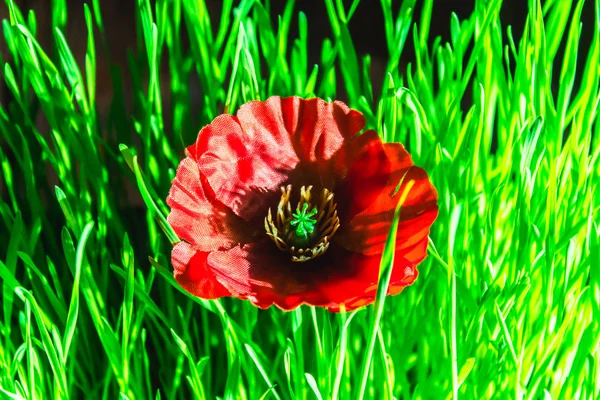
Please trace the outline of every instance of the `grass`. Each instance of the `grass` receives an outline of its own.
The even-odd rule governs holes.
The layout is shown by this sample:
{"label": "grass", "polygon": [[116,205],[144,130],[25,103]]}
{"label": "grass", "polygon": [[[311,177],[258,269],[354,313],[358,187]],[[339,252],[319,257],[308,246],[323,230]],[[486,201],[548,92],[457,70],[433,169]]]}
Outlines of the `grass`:
{"label": "grass", "polygon": [[[600,137],[596,111],[600,98],[600,1],[587,0],[594,17],[591,45],[580,45],[582,1],[529,0],[525,29],[519,38],[500,19],[501,0],[475,1],[473,13],[462,21],[453,13],[447,39],[429,37],[434,1],[405,0],[394,15],[390,0],[381,0],[389,55],[381,93],[374,93],[369,70],[371,58],[356,53],[348,27],[359,1],[325,0],[332,35],[321,43],[308,43],[309,20],[291,0],[280,17],[271,14],[269,1],[223,0],[220,21],[208,13],[204,0],[138,0],[136,15],[139,51],[130,55],[127,70],[112,69],[113,100],[109,113],[99,113],[96,103],[96,62],[101,57],[109,57],[99,0],[84,4],[88,43],[84,64],[77,64],[63,33],[69,18],[64,1],[52,0],[53,47],[45,50],[38,44],[36,16],[7,0],[11,17],[1,25],[10,56],[3,63],[2,74],[13,100],[0,109],[0,218],[2,302],[0,349],[0,390],[4,398],[51,399],[82,398],[115,399],[451,399],[600,399],[600,194]],[[428,171],[439,192],[440,215],[431,232],[429,256],[420,267],[420,277],[413,286],[366,309],[341,315],[306,307],[287,313],[274,309],[260,311],[239,300],[206,301],[190,297],[177,286],[170,271],[170,247],[174,237],[163,217],[168,213],[164,200],[185,145],[192,143],[200,127],[225,110],[232,111],[248,100],[291,94],[335,99],[343,93],[350,106],[359,109],[384,140],[405,142],[417,163]],[[127,182],[136,183],[148,208],[136,216],[128,207]],[[404,69],[399,61],[405,47],[414,49],[414,60]],[[123,74],[130,76],[133,106],[126,105]],[[308,64],[308,47],[321,49],[318,65]],[[190,81],[198,80],[202,91],[196,102],[190,92]]]}

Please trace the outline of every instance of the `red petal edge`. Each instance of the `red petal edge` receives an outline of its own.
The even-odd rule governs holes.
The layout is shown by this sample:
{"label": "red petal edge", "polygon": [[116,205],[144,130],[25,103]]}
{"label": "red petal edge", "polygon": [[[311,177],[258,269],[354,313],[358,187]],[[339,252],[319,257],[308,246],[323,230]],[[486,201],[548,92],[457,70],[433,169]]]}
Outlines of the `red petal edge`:
{"label": "red petal edge", "polygon": [[207,258],[209,253],[197,251],[189,244],[185,242],[179,242],[173,247],[172,254],[172,262],[174,269],[174,276],[180,286],[192,295],[206,299],[216,299],[225,296],[230,296],[231,294],[226,288],[217,281],[215,275],[207,266]]}
{"label": "red petal edge", "polygon": [[[274,305],[281,309],[288,311],[296,308],[302,304],[325,307],[333,311],[340,311],[340,305],[344,304],[347,311],[361,307],[374,301],[377,285],[381,256],[368,256],[349,252],[339,247],[330,248],[324,255],[310,263],[292,263],[288,254],[277,250],[273,244],[267,241],[256,243],[221,252],[212,252],[207,259],[207,263],[220,283],[230,291],[232,296],[242,299],[247,299],[260,308],[267,308]],[[415,267],[402,257],[396,257],[394,263],[389,294],[398,294],[401,288],[412,283],[417,275]]]}
{"label": "red petal edge", "polygon": [[253,234],[244,222],[230,210],[207,193],[202,184],[203,178],[194,160],[188,157],[181,161],[167,198],[167,203],[171,209],[167,220],[178,236],[192,245],[200,251],[210,251],[230,248],[240,243],[246,243],[252,240]]}
{"label": "red petal edge", "polygon": [[[356,215],[348,225],[341,227],[334,239],[337,243],[351,251],[371,255],[381,254],[390,230],[395,208],[401,194],[409,181],[413,179],[415,183],[402,207],[398,226],[396,248],[396,256],[404,258],[416,265],[425,258],[429,232],[431,226],[438,214],[437,193],[424,170],[420,168],[412,166],[412,160],[402,145],[398,143],[388,143],[383,146],[392,164],[392,171],[386,187],[379,197],[367,209]],[[403,183],[397,191],[397,186],[403,178]]]}
{"label": "red petal edge", "polygon": [[390,177],[392,163],[388,158],[383,144],[375,131],[369,130],[347,141],[334,158],[333,162],[334,166],[332,175],[336,181],[333,187],[337,202],[341,223],[345,225],[358,213],[364,210],[374,202],[380,195]]}
{"label": "red petal edge", "polygon": [[283,98],[274,95],[265,101],[252,101],[241,106],[237,114],[243,130],[249,137],[255,137],[274,144],[267,147],[276,149],[276,157],[282,157],[281,149],[284,145],[286,152],[289,140],[299,160],[303,162],[316,162],[330,159],[338,150],[346,139],[350,139],[362,130],[365,124],[365,119],[361,113],[351,109],[345,104],[339,101],[329,103],[319,98],[305,99],[298,97],[291,97]]}

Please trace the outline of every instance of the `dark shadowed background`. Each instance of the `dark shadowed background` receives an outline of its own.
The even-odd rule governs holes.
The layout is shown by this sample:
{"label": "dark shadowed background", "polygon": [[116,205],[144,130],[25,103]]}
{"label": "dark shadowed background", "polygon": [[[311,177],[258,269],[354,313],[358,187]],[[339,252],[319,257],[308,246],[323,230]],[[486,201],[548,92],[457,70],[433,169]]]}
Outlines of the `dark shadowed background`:
{"label": "dark shadowed background", "polygon": [[[372,69],[373,81],[376,86],[383,79],[384,61],[387,56],[383,18],[380,2],[376,0],[364,0],[359,3],[357,10],[350,23],[350,30],[358,55],[370,54],[372,58]],[[127,69],[127,52],[137,50],[135,7],[136,0],[102,0],[100,4],[113,64]],[[322,40],[330,35],[330,25],[323,0],[297,0],[296,11],[303,11],[307,16],[309,27],[309,42],[315,44],[309,48],[311,61],[316,64],[319,60]],[[469,17],[475,5],[475,1],[439,0],[434,2],[430,35],[430,41],[440,35],[444,41],[449,39],[451,12],[456,13],[461,20]],[[87,34],[83,13],[83,0],[67,0],[68,6],[67,40],[78,61],[82,63],[85,55]],[[37,18],[38,30],[37,38],[47,50],[51,48],[52,28],[50,0],[14,0],[22,11],[34,10]],[[501,19],[506,26],[511,25],[515,39],[521,36],[527,13],[527,0],[503,0]],[[97,88],[98,107],[100,112],[109,107],[112,97],[109,64],[102,51],[98,51]],[[591,38],[591,28],[593,24],[593,2],[587,2],[583,16],[582,44],[584,48],[588,46]],[[221,8],[221,1],[207,0],[208,9],[215,30],[218,24]],[[402,56],[403,66],[409,63],[415,58],[410,36]],[[287,2],[283,0],[272,0],[270,5],[273,17],[282,13]],[[0,96],[4,105],[9,99],[9,93],[4,83]],[[7,5],[3,1],[0,7],[0,18],[8,19]],[[2,59],[7,60],[6,44],[4,40],[0,44]],[[421,2],[417,2],[414,21],[419,22]],[[402,0],[393,0],[392,4],[395,12],[400,8]],[[291,36],[295,37],[296,26],[292,26]],[[162,74],[166,75],[167,71],[164,67]],[[193,88],[199,92],[201,88]],[[182,40],[186,40],[184,33]]]}

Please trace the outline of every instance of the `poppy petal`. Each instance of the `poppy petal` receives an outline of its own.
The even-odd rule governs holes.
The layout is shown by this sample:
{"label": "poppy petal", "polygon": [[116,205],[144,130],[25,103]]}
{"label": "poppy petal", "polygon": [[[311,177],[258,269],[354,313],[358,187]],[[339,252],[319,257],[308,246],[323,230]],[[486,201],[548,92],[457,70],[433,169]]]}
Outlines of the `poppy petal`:
{"label": "poppy petal", "polygon": [[391,172],[391,163],[387,155],[383,144],[375,131],[370,130],[347,141],[334,158],[334,172],[329,174],[337,181],[334,185],[334,192],[337,199],[343,199],[338,205],[340,220],[344,223],[373,203],[385,188]]}
{"label": "poppy petal", "polygon": [[[419,274],[414,264],[402,257],[394,257],[394,265],[390,278],[390,282],[387,293],[388,296],[394,296],[400,293],[405,287],[413,284]],[[370,304],[374,302],[377,295],[377,284],[372,284],[360,295],[347,299],[343,302],[345,311],[352,311]],[[369,265],[366,269],[379,272],[381,260],[381,255],[372,256],[356,255],[358,253],[353,253],[358,260],[362,259],[363,264]],[[340,312],[341,304],[332,304],[327,307],[331,312]],[[346,287],[334,288],[337,290],[346,290]]]}
{"label": "poppy petal", "polygon": [[[352,252],[358,252],[368,255],[381,254],[390,229],[395,209],[400,196],[410,179],[415,182],[402,206],[397,234],[396,251],[398,256],[402,256],[412,263],[416,264],[423,260],[426,254],[427,240],[430,228],[438,213],[437,198],[437,193],[424,170],[413,166],[409,155],[400,143],[388,143],[383,146],[392,164],[392,172],[385,188],[377,199],[366,209],[354,217],[350,223],[342,227],[333,239],[339,244]],[[402,181],[400,189],[396,186]]]}
{"label": "poppy petal", "polygon": [[[378,278],[381,255],[369,256],[350,252],[340,247],[329,248],[323,256],[305,263],[293,263],[288,253],[280,251],[269,241],[262,241],[224,251],[211,253],[206,261],[216,276],[218,281],[236,297],[249,300],[259,308],[267,308],[273,305],[285,310],[291,310],[302,304],[327,307],[339,311],[339,304],[347,304],[346,309],[350,310],[373,301]],[[404,286],[411,283],[416,273],[408,261],[398,257],[395,262],[392,287]]]}
{"label": "poppy petal", "polygon": [[297,157],[290,143],[289,137],[283,135],[275,136],[273,132],[265,131],[243,130],[237,118],[230,115],[221,115],[201,130],[196,143],[188,148],[188,154],[196,160],[201,173],[205,176],[217,199],[246,221],[251,221],[258,216],[263,217],[268,204],[279,191],[280,186],[286,181],[298,162]]}
{"label": "poppy petal", "polygon": [[316,304],[324,304],[328,301],[316,290],[311,277],[312,267],[308,264],[293,263],[290,259],[290,255],[277,249],[270,240],[265,240],[236,248],[226,251],[214,252],[209,255],[207,262],[220,282],[236,297],[249,300],[258,307],[265,308],[275,304],[282,308],[287,310],[295,308],[303,303]]}
{"label": "poppy petal", "polygon": [[177,235],[201,251],[210,251],[222,249],[228,249],[240,243],[250,242],[253,235],[247,224],[226,207],[214,199],[210,199],[210,195],[201,184],[203,179],[195,161],[188,157],[180,162],[167,199],[167,203],[171,209],[167,220]]}
{"label": "poppy petal", "polygon": [[363,129],[366,121],[360,112],[351,109],[342,102],[336,101],[329,103],[321,99],[315,98],[305,100],[299,97],[291,97],[283,98],[275,96],[263,102],[254,101],[241,106],[237,114],[244,132],[250,136],[262,137],[266,131],[274,137],[270,138],[278,143],[284,143],[283,138],[290,138],[294,149],[297,155],[302,163],[313,163],[330,159],[341,147],[346,139],[350,139]]}
{"label": "poppy petal", "polygon": [[227,289],[217,281],[213,272],[207,266],[206,261],[209,253],[198,251],[192,247],[189,243],[183,242],[179,242],[173,247],[172,254],[172,262],[174,269],[174,276],[180,286],[193,295],[206,299],[214,299],[232,295]]}

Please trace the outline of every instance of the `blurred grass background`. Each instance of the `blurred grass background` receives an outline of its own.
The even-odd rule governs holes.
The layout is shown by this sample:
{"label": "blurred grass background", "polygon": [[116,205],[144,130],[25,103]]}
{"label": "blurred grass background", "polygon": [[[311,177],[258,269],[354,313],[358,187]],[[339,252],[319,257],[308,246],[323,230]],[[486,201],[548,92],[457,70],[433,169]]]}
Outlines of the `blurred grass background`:
{"label": "blurred grass background", "polygon": [[[134,0],[129,2],[52,0],[6,2],[3,12],[2,71],[3,86],[0,113],[0,278],[2,282],[0,357],[0,393],[8,398],[58,398],[389,399],[504,398],[527,399],[599,398],[600,245],[599,216],[600,142],[596,120],[600,79],[600,8],[597,0],[435,2],[431,0],[380,1]],[[245,101],[292,94],[343,100],[366,115],[368,127],[376,129],[386,141],[403,141],[417,164],[427,170],[440,193],[440,215],[431,232],[430,256],[420,267],[420,279],[400,295],[387,299],[380,325],[374,325],[371,308],[337,316],[308,306],[287,314],[275,309],[260,311],[238,300],[205,301],[187,296],[175,284],[170,271],[170,242],[159,228],[168,210],[163,203],[184,147],[193,142],[200,128],[226,109],[232,112]],[[364,351],[372,332],[376,335],[375,352]]]}

